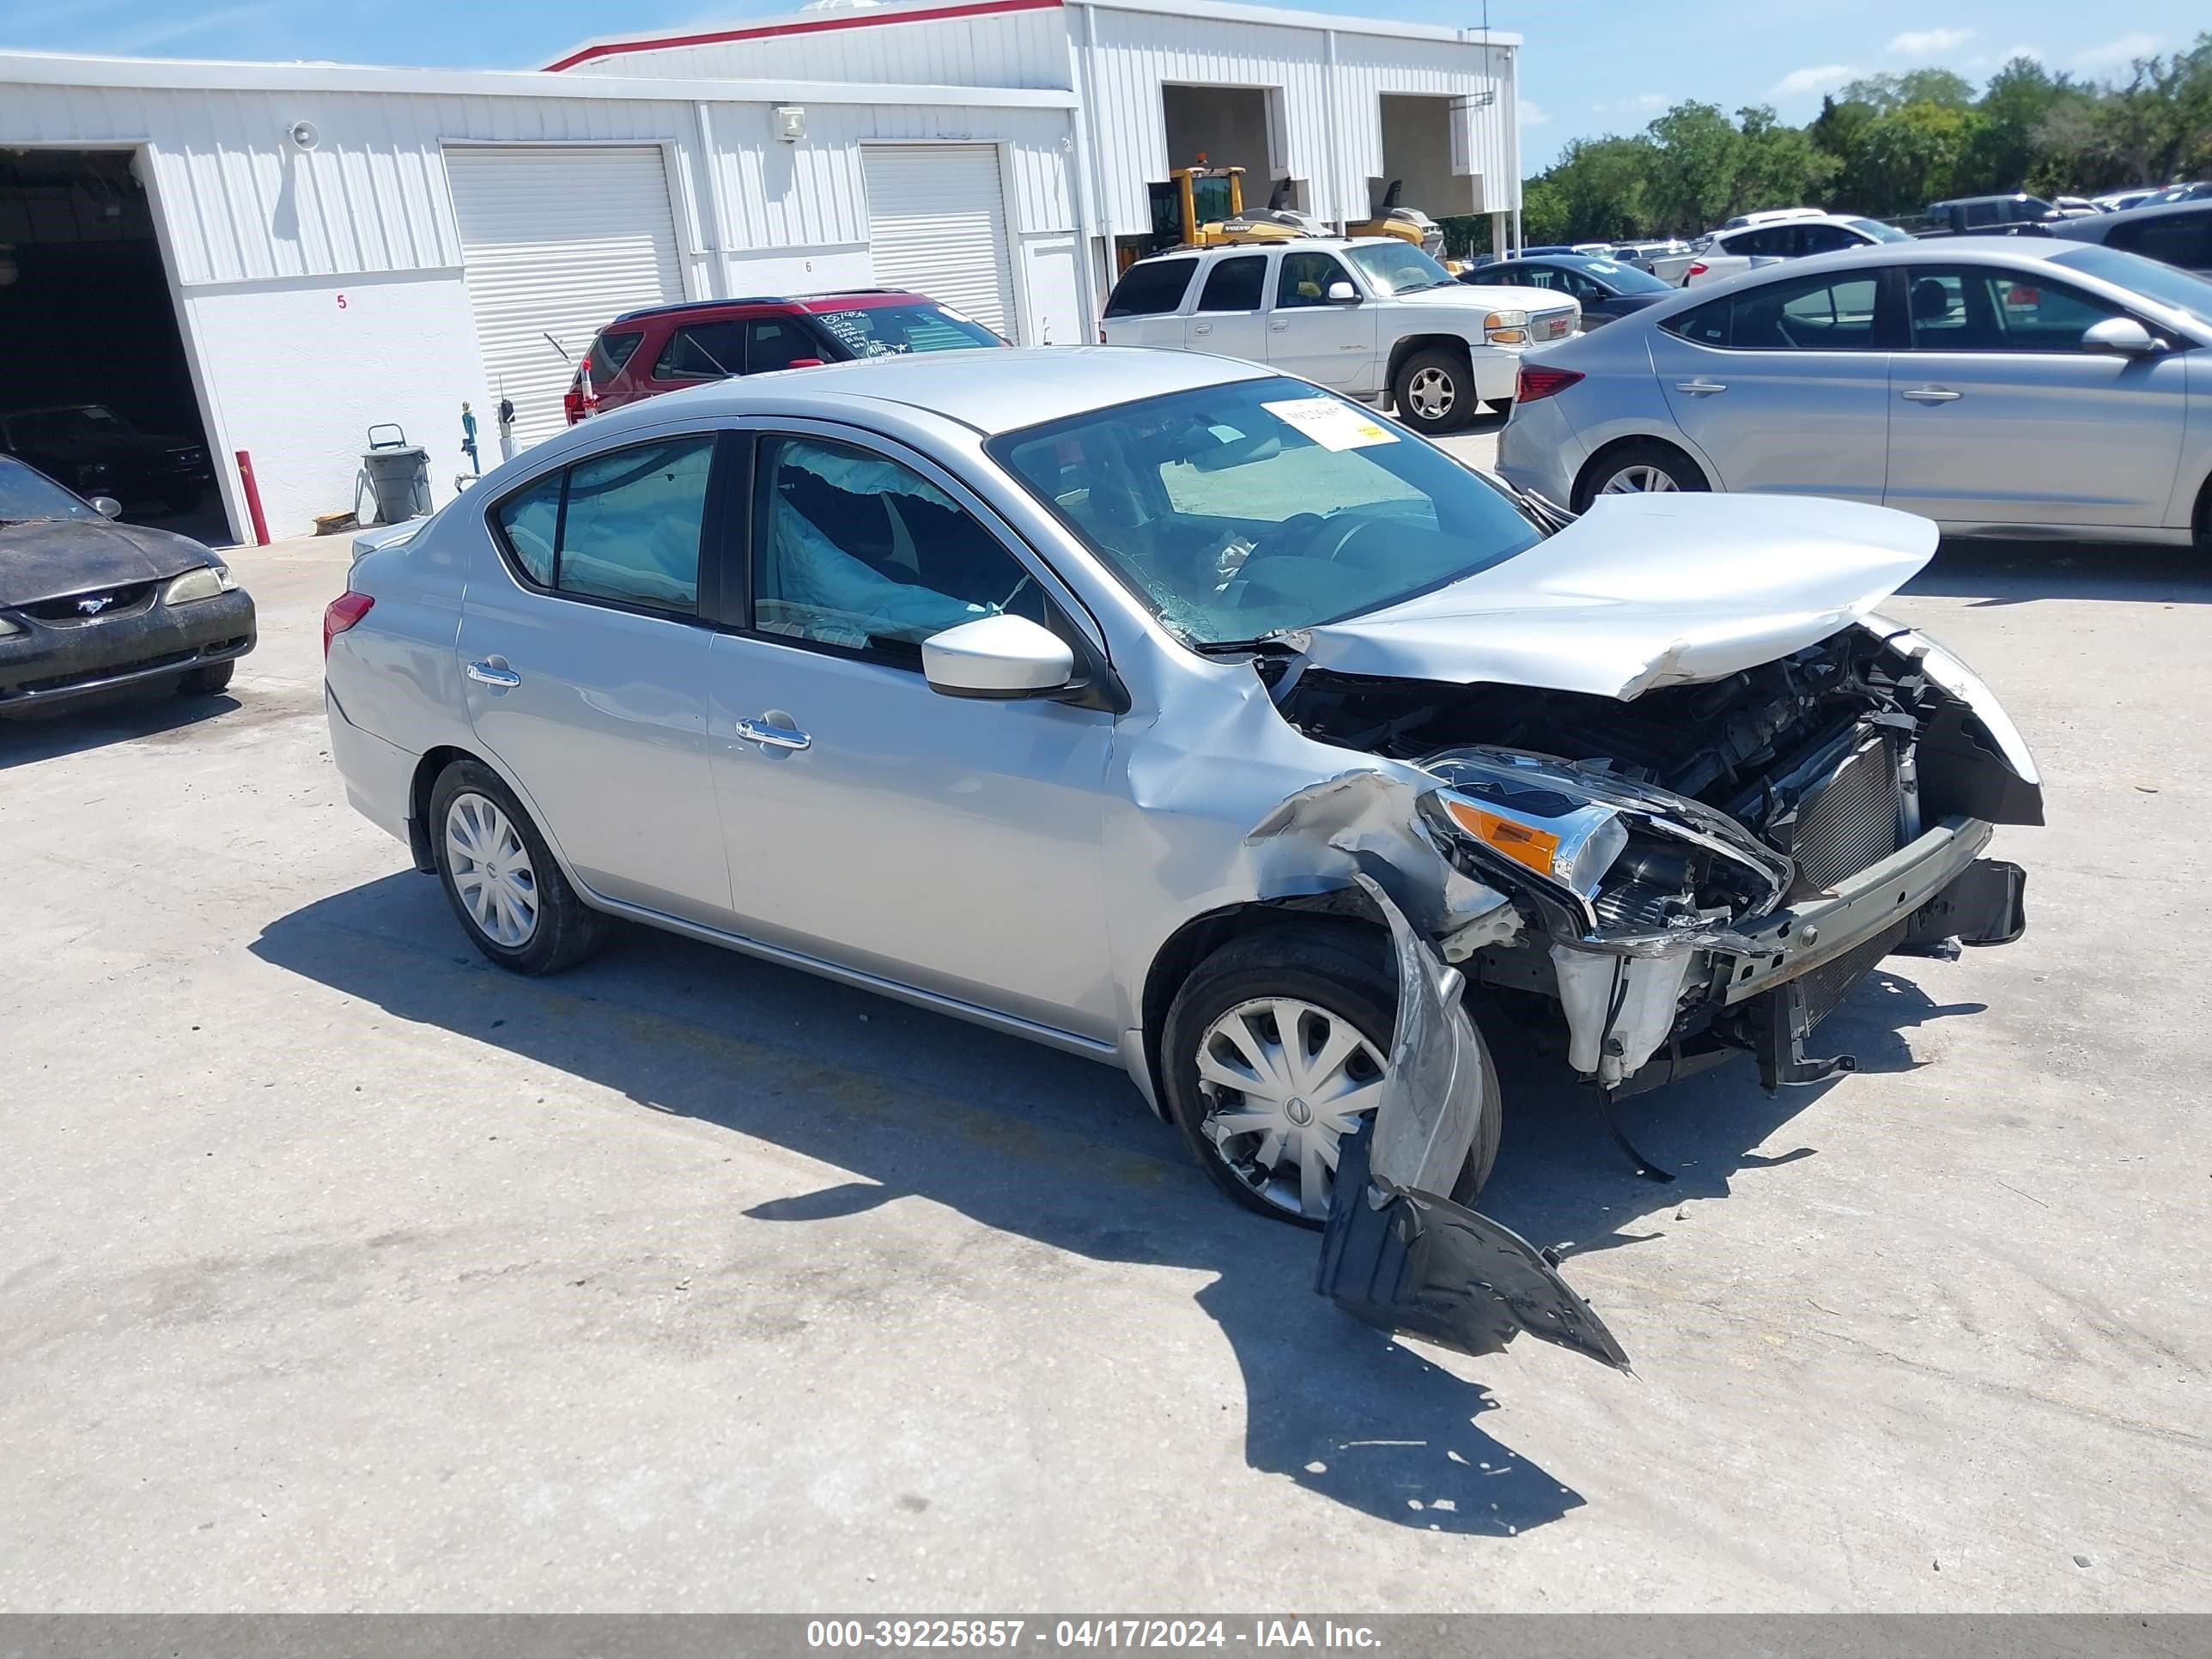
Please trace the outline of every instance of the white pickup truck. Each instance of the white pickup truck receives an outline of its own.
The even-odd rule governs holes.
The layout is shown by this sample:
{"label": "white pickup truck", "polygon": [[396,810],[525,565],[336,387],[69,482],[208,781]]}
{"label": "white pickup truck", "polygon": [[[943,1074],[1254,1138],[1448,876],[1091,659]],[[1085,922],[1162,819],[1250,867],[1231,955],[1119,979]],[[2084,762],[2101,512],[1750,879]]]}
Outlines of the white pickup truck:
{"label": "white pickup truck", "polygon": [[1301,238],[1283,242],[1175,250],[1138,261],[1125,272],[1108,302],[1101,335],[1105,343],[1188,349],[1259,362],[1367,401],[1391,400],[1401,420],[1424,434],[1443,434],[1463,427],[1486,404],[1503,411],[1516,396],[1520,355],[1528,347],[1569,337],[1580,325],[1580,307],[1562,294],[1534,288],[1485,286],[1457,280],[1426,253],[1396,238]]}

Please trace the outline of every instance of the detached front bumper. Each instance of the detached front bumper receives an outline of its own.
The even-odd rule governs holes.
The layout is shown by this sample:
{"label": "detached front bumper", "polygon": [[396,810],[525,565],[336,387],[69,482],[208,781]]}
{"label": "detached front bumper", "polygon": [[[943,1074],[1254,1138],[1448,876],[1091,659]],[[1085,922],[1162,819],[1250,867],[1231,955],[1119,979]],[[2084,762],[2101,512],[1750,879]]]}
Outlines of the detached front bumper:
{"label": "detached front bumper", "polygon": [[44,705],[137,682],[176,677],[193,669],[246,655],[257,642],[254,603],[243,589],[187,605],[171,606],[150,600],[132,611],[63,623],[22,617],[17,632],[0,637],[0,712]]}

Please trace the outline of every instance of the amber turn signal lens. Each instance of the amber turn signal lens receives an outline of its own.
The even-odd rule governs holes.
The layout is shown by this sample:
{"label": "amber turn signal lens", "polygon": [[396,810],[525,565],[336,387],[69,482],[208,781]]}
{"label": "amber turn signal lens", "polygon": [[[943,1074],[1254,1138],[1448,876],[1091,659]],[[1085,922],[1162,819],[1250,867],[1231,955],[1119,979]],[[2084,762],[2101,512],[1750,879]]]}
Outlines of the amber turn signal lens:
{"label": "amber turn signal lens", "polygon": [[1560,849],[1559,837],[1456,799],[1445,802],[1447,814],[1464,830],[1499,854],[1547,878],[1553,878],[1554,861]]}

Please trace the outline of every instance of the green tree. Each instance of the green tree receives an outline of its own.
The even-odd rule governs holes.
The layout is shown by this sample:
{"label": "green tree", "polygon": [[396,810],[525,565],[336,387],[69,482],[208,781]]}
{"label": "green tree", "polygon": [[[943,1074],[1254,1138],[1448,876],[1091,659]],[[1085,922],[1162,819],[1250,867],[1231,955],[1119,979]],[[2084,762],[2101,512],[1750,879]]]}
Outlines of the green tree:
{"label": "green tree", "polygon": [[2086,95],[2063,74],[2053,76],[2033,58],[2017,57],[2007,64],[1988,82],[1977,107],[1982,121],[1963,159],[1956,188],[1969,193],[1995,193],[2028,188],[2031,179],[2042,179],[2039,167],[2045,157],[2043,134],[2057,108],[2083,100]]}

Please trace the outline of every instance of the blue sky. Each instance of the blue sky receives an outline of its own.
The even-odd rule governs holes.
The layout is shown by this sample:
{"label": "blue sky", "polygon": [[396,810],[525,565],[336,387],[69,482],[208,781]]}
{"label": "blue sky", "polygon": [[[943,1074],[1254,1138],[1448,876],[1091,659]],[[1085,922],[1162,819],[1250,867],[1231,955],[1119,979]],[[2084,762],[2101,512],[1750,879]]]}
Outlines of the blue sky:
{"label": "blue sky", "polygon": [[[1526,161],[1536,171],[1570,138],[1635,130],[1672,101],[1697,97],[1729,108],[1770,101],[1790,120],[1816,113],[1821,92],[1859,74],[1942,64],[1978,80],[2017,50],[2093,79],[2125,74],[2130,58],[2184,45],[2212,18],[2203,0],[2128,0],[2110,11],[2050,0],[1492,0],[1491,25],[1526,36],[1522,86]],[[577,0],[0,0],[0,49],[512,68],[539,64],[597,33],[697,27],[795,10],[797,0],[649,0],[623,8]],[[1316,9],[1465,26],[1481,21],[1482,6],[1433,0],[1319,0]]]}

